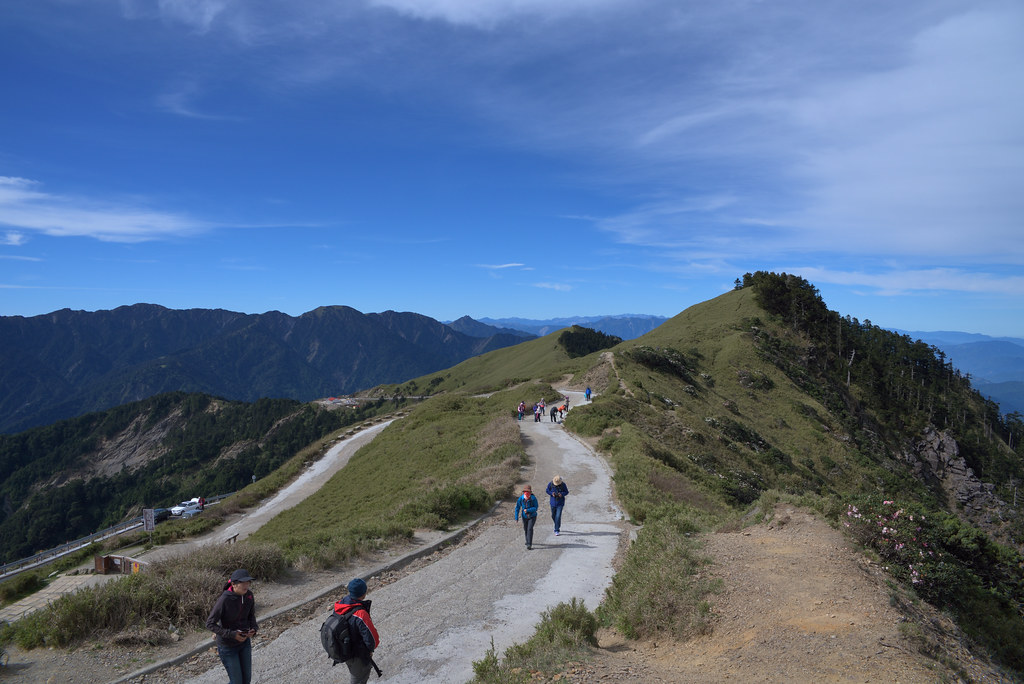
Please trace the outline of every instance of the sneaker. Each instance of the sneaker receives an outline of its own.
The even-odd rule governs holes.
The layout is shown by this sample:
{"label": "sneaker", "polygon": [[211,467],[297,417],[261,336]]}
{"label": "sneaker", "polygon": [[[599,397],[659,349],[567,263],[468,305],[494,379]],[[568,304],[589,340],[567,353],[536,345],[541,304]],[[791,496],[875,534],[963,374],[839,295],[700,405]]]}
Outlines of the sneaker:
{"label": "sneaker", "polygon": [[555,536],[559,536],[560,533],[557,530],[554,532]]}
{"label": "sneaker", "polygon": [[525,547],[528,549],[526,550],[532,550],[532,546],[527,545],[529,546]]}

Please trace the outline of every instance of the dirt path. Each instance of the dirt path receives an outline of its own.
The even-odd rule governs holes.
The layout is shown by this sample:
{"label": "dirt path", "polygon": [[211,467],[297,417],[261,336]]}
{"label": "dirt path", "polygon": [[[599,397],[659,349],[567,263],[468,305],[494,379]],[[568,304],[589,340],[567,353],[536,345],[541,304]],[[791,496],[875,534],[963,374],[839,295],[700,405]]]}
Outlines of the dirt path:
{"label": "dirt path", "polygon": [[[612,633],[603,633],[602,650],[592,664],[567,668],[565,679],[571,682],[613,681],[617,678],[648,682],[716,683],[721,682],[883,682],[920,683],[968,681],[979,682],[1010,682],[963,648],[949,619],[921,603],[910,620],[893,602],[883,571],[849,546],[842,534],[808,513],[789,506],[780,506],[773,521],[736,532],[707,535],[705,552],[714,560],[709,572],[724,581],[724,591],[712,598],[715,621],[712,633],[682,643],[664,639],[630,645]],[[919,647],[927,640],[940,653],[945,664],[921,655]]]}

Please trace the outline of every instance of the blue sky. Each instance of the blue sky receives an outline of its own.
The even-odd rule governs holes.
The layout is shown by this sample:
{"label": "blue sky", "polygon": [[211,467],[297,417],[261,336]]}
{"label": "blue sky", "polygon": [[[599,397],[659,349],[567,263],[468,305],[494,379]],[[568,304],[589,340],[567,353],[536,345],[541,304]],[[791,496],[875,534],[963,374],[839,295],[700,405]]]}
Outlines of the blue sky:
{"label": "blue sky", "polygon": [[1020,1],[621,0],[6,0],[0,23],[0,315],[38,315],[62,308],[97,310],[135,303],[295,314],[338,303],[364,311],[415,311],[438,319],[647,313],[670,316],[727,290],[747,270],[796,272],[817,286],[831,309],[880,325],[911,330],[954,330],[1024,337],[1024,8]]}

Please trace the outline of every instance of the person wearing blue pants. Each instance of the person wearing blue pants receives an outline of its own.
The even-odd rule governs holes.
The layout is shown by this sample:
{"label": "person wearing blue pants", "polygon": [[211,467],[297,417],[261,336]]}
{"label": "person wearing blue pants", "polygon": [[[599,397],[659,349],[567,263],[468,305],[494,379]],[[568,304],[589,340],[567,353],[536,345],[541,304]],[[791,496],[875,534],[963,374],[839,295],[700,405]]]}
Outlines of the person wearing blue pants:
{"label": "person wearing blue pants", "polygon": [[556,474],[548,484],[546,490],[548,496],[551,509],[551,514],[554,525],[554,533],[557,537],[560,533],[561,519],[565,501],[565,497],[569,492],[567,487],[560,476]]}
{"label": "person wearing blue pants", "polygon": [[521,496],[517,500],[514,516],[515,520],[518,521],[521,513],[526,545],[527,550],[532,550],[532,546],[534,529],[538,513],[539,505],[537,498],[533,495],[531,485],[526,485]]}
{"label": "person wearing blue pants", "polygon": [[249,589],[253,579],[245,569],[238,569],[231,576],[217,600],[206,622],[206,627],[216,635],[217,648],[218,654],[229,676],[229,684],[250,684],[252,676],[252,645],[251,638],[257,633],[258,627],[255,615],[255,606],[253,593]]}

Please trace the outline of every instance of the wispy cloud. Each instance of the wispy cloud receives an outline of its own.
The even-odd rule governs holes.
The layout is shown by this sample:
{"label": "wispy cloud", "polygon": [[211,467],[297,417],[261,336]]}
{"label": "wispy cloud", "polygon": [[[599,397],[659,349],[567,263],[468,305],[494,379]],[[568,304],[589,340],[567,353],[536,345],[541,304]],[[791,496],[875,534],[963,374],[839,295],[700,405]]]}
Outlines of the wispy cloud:
{"label": "wispy cloud", "polygon": [[534,287],[564,292],[570,291],[573,289],[570,285],[562,283],[543,282],[533,283]]}
{"label": "wispy cloud", "polygon": [[801,229],[800,239],[811,247],[840,239],[844,251],[890,254],[913,253],[963,259],[1024,263],[1024,192],[1024,127],[1024,89],[1019,70],[1024,60],[1024,41],[1019,40],[1024,22],[1024,7],[1007,5],[998,10],[971,12],[951,18],[916,35],[905,62],[893,68],[821,86],[794,103],[792,113],[803,134],[805,154],[796,169],[807,185],[807,205],[784,219]]}
{"label": "wispy cloud", "polygon": [[167,21],[181,22],[199,33],[207,33],[219,17],[234,4],[231,0],[155,0],[119,0],[122,13],[129,18],[140,18],[156,15]]}
{"label": "wispy cloud", "polygon": [[492,29],[504,22],[526,18],[542,19],[592,13],[608,6],[628,4],[623,0],[560,0],[554,3],[547,0],[370,0],[371,5],[390,8],[410,17],[426,20],[435,20],[487,29]]}
{"label": "wispy cloud", "polygon": [[[0,237],[0,245],[13,246],[19,246],[25,243],[26,239],[25,234],[17,231],[8,231],[1,236]],[[1,185],[4,179],[0,178],[0,183]]]}
{"label": "wispy cloud", "polygon": [[1024,275],[1005,275],[954,268],[938,268],[911,270],[893,269],[872,273],[860,271],[844,271],[818,267],[795,267],[782,270],[798,274],[812,282],[870,288],[876,295],[895,296],[911,293],[930,292],[936,293],[947,292],[980,293],[1018,297],[1024,290]]}
{"label": "wispy cloud", "polygon": [[478,264],[478,267],[481,268],[491,270],[502,270],[510,268],[524,268],[526,264],[518,263],[508,263],[506,264],[499,264],[495,265],[483,264]]}
{"label": "wispy cloud", "polygon": [[180,82],[167,91],[158,95],[156,99],[157,105],[160,109],[172,114],[188,118],[215,121],[241,121],[241,117],[212,113],[203,111],[194,103],[201,96],[201,89],[197,82]]}
{"label": "wispy cloud", "polygon": [[111,242],[139,242],[161,238],[189,235],[212,228],[211,224],[181,215],[147,209],[142,207],[50,194],[39,190],[39,182],[17,177],[0,177],[0,225],[8,226],[24,231],[35,231],[56,237],[83,236]]}

